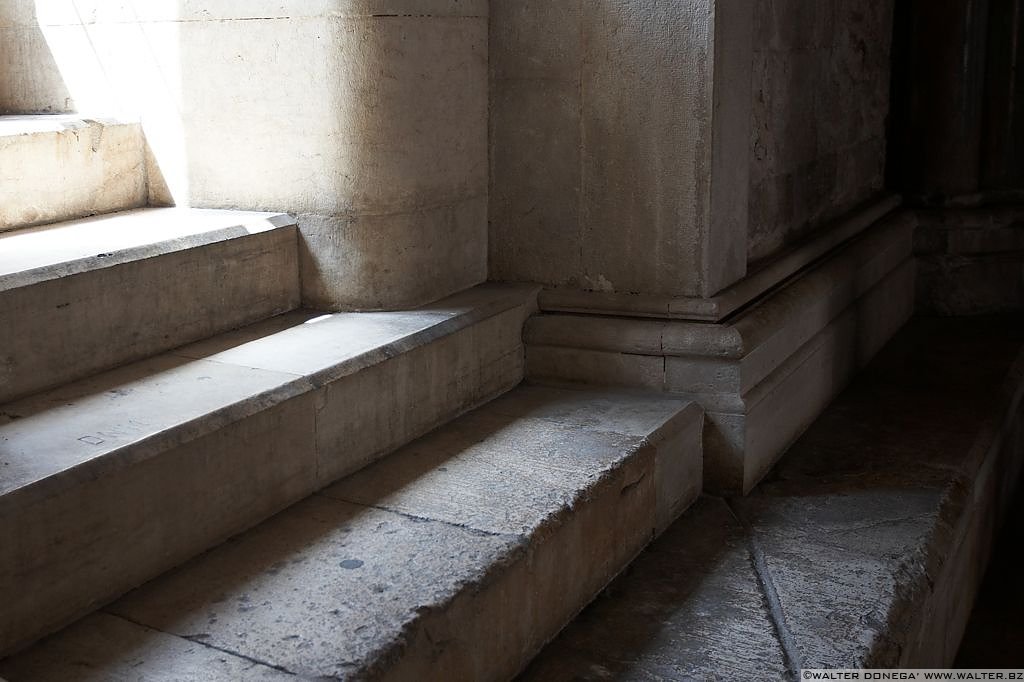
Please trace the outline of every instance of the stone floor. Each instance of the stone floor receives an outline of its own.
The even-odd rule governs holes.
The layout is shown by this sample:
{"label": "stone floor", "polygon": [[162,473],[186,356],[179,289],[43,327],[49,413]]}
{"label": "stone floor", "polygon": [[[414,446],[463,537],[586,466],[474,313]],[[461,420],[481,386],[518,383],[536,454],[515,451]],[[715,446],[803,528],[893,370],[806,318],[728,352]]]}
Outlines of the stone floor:
{"label": "stone floor", "polygon": [[998,505],[1008,500],[1021,460],[1020,396],[1024,318],[994,318],[965,320],[916,319],[900,333],[794,445],[773,472],[748,498],[704,498],[642,555],[619,579],[542,653],[520,679],[534,681],[585,680],[787,679],[800,667],[860,667],[943,666],[953,660],[973,590],[981,577],[981,559],[990,540]]}

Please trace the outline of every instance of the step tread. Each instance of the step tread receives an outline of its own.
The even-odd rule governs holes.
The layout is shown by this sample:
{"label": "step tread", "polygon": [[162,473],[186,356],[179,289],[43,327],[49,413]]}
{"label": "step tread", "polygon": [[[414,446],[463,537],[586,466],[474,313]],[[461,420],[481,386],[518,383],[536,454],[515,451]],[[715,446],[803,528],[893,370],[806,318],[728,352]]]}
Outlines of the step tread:
{"label": "step tread", "polygon": [[45,496],[116,467],[129,465],[322,385],[425,344],[444,335],[519,304],[533,287],[498,285],[482,285],[420,309],[393,313],[323,313],[309,310],[295,311],[45,392],[0,406],[0,510],[23,502],[22,496]]}
{"label": "step tread", "polygon": [[62,277],[201,246],[266,231],[295,225],[295,220],[286,214],[212,209],[160,208],[143,208],[16,230],[0,234],[0,292]]}
{"label": "step tread", "polygon": [[[609,473],[620,469],[648,444],[700,418],[700,407],[674,398],[617,391],[584,391],[523,386],[408,445],[384,459],[118,601],[106,610],[133,623],[296,674],[345,678],[388,668],[422,621],[521,561],[535,538],[566,522]],[[1,670],[17,682],[19,666],[35,666],[45,659],[61,665],[53,652],[86,635],[79,626],[36,647]],[[165,645],[157,632],[137,643],[136,655],[147,673],[165,672],[166,659],[154,653]],[[82,665],[96,669],[117,658],[120,645],[110,640],[83,653]],[[83,622],[110,617],[98,613]]]}
{"label": "step tread", "polygon": [[555,512],[574,503],[576,496],[590,487],[594,480],[618,468],[647,439],[658,439],[667,420],[683,410],[688,418],[700,413],[698,407],[673,398],[654,395],[523,387],[409,445],[400,452],[326,489],[322,494],[340,500],[382,508],[417,517],[434,519],[495,534],[527,534],[535,531]]}

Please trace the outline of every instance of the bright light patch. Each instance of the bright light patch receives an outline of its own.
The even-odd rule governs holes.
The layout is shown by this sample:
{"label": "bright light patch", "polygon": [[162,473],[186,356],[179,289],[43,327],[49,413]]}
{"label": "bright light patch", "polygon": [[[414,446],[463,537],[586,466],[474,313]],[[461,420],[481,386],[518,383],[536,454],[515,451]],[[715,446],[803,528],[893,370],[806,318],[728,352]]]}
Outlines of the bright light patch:
{"label": "bright light patch", "polygon": [[91,116],[101,115],[141,121],[153,158],[154,168],[161,176],[170,199],[179,207],[189,206],[188,162],[182,120],[182,89],[180,23],[173,20],[178,14],[178,0],[125,0],[115,3],[84,0],[35,0],[36,18],[77,112]]}

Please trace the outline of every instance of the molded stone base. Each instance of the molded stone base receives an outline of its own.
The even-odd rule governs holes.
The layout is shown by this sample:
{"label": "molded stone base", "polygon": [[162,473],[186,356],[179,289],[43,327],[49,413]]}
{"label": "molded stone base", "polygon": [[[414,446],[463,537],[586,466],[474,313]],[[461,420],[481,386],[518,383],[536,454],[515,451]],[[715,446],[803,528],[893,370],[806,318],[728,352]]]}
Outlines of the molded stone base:
{"label": "molded stone base", "polygon": [[852,377],[912,315],[914,300],[913,221],[904,215],[892,215],[723,324],[565,314],[545,314],[530,320],[527,326],[527,375],[534,379],[603,385],[624,385],[666,391],[701,403],[709,416],[704,438],[706,489],[726,493],[745,493],[751,490],[790,445]]}

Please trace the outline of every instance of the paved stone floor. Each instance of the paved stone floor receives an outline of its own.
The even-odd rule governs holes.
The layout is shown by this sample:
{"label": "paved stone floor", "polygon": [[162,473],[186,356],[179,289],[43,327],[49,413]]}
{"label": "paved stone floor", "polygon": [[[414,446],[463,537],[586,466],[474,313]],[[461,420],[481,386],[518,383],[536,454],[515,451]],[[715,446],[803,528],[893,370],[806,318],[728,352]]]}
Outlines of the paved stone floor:
{"label": "paved stone floor", "polygon": [[956,668],[1024,668],[1024,581],[1020,578],[1024,565],[1024,491],[1018,484],[1018,493],[1001,532],[956,660]]}

